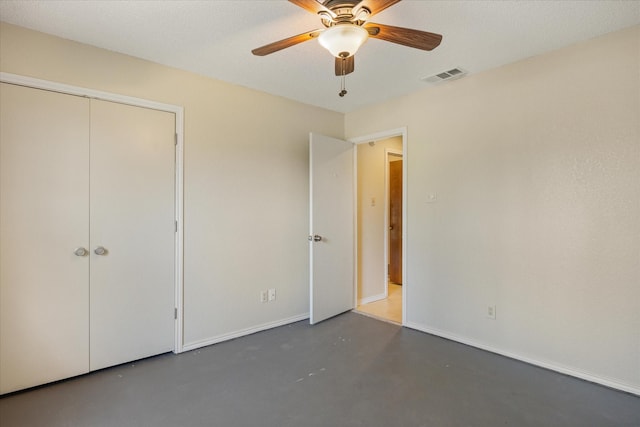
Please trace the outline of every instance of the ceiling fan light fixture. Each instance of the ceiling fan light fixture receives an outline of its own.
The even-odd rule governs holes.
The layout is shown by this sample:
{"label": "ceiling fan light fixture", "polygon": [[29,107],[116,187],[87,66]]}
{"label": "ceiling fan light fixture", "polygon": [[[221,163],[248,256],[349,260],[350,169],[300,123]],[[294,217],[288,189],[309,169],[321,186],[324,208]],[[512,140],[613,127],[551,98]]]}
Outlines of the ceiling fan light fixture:
{"label": "ceiling fan light fixture", "polygon": [[331,27],[322,32],[318,38],[319,43],[325,48],[334,56],[340,58],[346,58],[354,55],[360,47],[367,39],[369,35],[368,31],[360,26],[353,24],[339,24]]}

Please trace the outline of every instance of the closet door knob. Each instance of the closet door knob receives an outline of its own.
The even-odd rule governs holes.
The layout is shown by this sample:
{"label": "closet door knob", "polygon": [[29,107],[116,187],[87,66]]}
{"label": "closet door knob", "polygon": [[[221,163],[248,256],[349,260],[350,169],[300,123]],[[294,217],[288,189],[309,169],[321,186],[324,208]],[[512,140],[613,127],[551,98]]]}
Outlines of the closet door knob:
{"label": "closet door knob", "polygon": [[94,249],[94,253],[97,255],[106,255],[107,251],[104,247],[100,246]]}
{"label": "closet door knob", "polygon": [[88,252],[85,248],[81,247],[79,247],[74,250],[74,254],[77,256],[82,257],[87,255],[88,253]]}

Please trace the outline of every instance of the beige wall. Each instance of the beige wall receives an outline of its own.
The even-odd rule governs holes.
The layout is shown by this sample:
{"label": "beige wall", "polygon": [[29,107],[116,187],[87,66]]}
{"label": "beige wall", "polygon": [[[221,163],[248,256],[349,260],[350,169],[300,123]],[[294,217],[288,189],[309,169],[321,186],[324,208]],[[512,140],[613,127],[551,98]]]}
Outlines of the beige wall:
{"label": "beige wall", "polygon": [[[640,393],[640,26],[435,87],[346,115],[346,133],[348,138],[408,126],[408,179],[407,318],[411,326],[591,378]],[[497,319],[486,319],[487,305],[497,306]],[[436,203],[424,203],[431,192],[439,195]]]}
{"label": "beige wall", "polygon": [[[312,131],[336,137],[343,137],[343,115],[108,51],[46,35],[3,23],[0,28],[0,71],[184,106],[185,113],[184,226],[184,344],[192,344],[308,313],[308,261],[306,236],[308,232],[308,133]],[[277,288],[277,301],[266,304],[259,303],[259,291],[268,288]]]}
{"label": "beige wall", "polygon": [[[368,302],[384,297],[386,276],[384,241],[386,202],[385,188],[386,150],[391,149],[402,152],[402,137],[394,137],[374,142],[373,146],[367,143],[359,144],[357,148],[357,168],[358,192],[357,196],[358,216],[358,269],[358,300],[364,300]],[[375,199],[375,206],[372,206],[372,199]]]}

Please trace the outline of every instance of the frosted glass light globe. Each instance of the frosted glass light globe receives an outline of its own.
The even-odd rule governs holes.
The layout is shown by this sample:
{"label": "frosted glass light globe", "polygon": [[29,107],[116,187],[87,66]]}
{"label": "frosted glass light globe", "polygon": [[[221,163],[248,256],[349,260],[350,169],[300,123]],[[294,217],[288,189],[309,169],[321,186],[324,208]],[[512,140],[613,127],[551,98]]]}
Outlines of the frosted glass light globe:
{"label": "frosted glass light globe", "polygon": [[352,24],[338,24],[323,31],[318,38],[319,43],[325,48],[334,56],[340,58],[346,58],[354,55],[362,44],[368,39],[368,31],[360,26]]}

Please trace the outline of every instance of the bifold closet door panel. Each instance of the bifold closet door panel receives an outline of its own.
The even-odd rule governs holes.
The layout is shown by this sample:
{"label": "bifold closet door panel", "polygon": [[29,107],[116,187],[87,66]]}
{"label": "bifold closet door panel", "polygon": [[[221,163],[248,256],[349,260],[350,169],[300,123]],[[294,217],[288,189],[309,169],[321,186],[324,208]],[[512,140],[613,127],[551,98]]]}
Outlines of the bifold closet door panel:
{"label": "bifold closet door panel", "polygon": [[75,253],[77,248],[88,249],[89,237],[89,99],[2,83],[0,89],[0,392],[5,393],[84,373],[89,370],[89,323],[88,300],[89,256]]}
{"label": "bifold closet door panel", "polygon": [[174,262],[175,216],[174,212],[175,162],[175,114],[98,100],[91,100],[91,178],[90,215],[91,221],[90,338],[91,370],[98,369],[170,351],[174,349]]}

